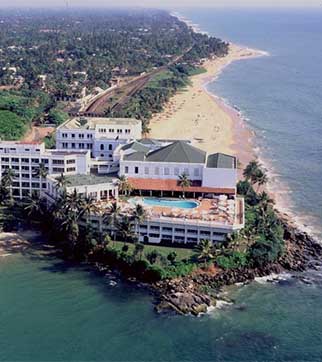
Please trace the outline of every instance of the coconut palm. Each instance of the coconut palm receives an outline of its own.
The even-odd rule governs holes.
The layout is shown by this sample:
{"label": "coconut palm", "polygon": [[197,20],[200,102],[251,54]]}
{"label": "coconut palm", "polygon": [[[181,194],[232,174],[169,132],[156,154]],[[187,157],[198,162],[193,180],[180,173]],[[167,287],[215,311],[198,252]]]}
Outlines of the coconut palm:
{"label": "coconut palm", "polygon": [[129,194],[132,190],[132,188],[126,176],[122,175],[119,177],[118,184],[120,193],[124,195],[127,194]]}
{"label": "coconut palm", "polygon": [[34,172],[34,176],[40,179],[40,190],[42,190],[42,183],[43,179],[47,180],[46,179],[48,175],[48,170],[45,165],[44,163],[40,163],[36,171]]}
{"label": "coconut palm", "polygon": [[133,212],[133,214],[132,216],[134,220],[135,224],[135,233],[138,237],[138,228],[139,224],[143,223],[146,218],[146,212],[144,208],[141,204],[136,204],[136,206]]}
{"label": "coconut palm", "polygon": [[124,243],[132,239],[133,239],[134,235],[133,232],[132,221],[130,217],[126,216],[125,216],[117,220],[116,227],[120,233],[124,242]]}
{"label": "coconut palm", "polygon": [[91,214],[97,214],[99,211],[98,207],[96,206],[95,201],[92,197],[88,196],[85,197],[81,199],[80,208],[80,217],[85,216],[86,218],[86,224],[88,223],[88,219]]}
{"label": "coconut palm", "polygon": [[268,178],[266,174],[262,169],[258,169],[257,173],[253,176],[253,182],[257,184],[258,188],[257,189],[257,193],[259,189],[259,188],[264,185],[268,182]]}
{"label": "coconut palm", "polygon": [[210,240],[206,239],[202,240],[201,240],[199,244],[196,247],[198,261],[199,260],[204,262],[204,266],[206,269],[207,264],[210,260],[214,259],[214,249],[213,244]]}
{"label": "coconut palm", "polygon": [[243,172],[243,176],[245,177],[246,181],[252,181],[254,177],[258,171],[258,170],[260,166],[257,160],[253,160],[249,162],[249,163],[246,167]]}
{"label": "coconut palm", "polygon": [[2,201],[6,201],[9,197],[9,200],[12,201],[12,188],[13,180],[15,176],[15,173],[13,169],[9,168],[3,172],[1,180],[1,190],[0,188],[1,193],[1,197]]}
{"label": "coconut palm", "polygon": [[116,237],[116,232],[117,224],[119,220],[121,211],[121,209],[118,205],[117,202],[113,202],[110,206],[107,212],[104,216],[103,221],[110,225],[111,225],[113,238],[114,243],[115,245]]}
{"label": "coconut palm", "polygon": [[33,192],[32,195],[28,196],[26,200],[26,205],[24,209],[27,213],[28,216],[39,217],[44,215],[46,207],[45,208],[46,204],[45,200],[39,197],[38,193]]}
{"label": "coconut palm", "polygon": [[56,178],[57,183],[56,184],[56,189],[59,190],[65,190],[66,188],[70,183],[70,182],[67,178],[62,172],[61,175]]}
{"label": "coconut palm", "polygon": [[190,187],[191,186],[191,182],[186,173],[182,173],[178,178],[179,178],[179,185],[181,186],[183,194],[183,197],[185,197],[185,192],[186,188]]}

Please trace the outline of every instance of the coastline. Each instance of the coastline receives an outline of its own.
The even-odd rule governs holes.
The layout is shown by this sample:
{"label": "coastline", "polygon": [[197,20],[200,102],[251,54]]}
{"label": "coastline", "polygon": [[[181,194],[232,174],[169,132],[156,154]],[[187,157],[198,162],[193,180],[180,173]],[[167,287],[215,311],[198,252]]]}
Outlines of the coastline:
{"label": "coastline", "polygon": [[[208,84],[216,79],[227,66],[236,61],[254,58],[267,55],[267,53],[257,50],[241,47],[231,43],[229,53],[226,57],[206,60],[202,65],[206,72],[191,77],[191,85],[173,96],[165,107],[163,112],[154,115],[150,122],[150,136],[156,138],[179,139],[187,139],[191,140],[193,145],[200,148],[209,153],[214,151],[231,154],[237,156],[242,165],[246,165],[255,155],[252,139],[255,135],[248,127],[239,111],[226,104],[224,100],[210,92],[207,88]],[[243,138],[243,143],[239,142]]]}

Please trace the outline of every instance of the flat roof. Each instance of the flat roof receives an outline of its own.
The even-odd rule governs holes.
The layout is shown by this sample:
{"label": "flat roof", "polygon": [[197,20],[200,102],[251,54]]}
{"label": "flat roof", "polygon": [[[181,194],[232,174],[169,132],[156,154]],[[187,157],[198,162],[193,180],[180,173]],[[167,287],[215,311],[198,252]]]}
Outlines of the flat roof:
{"label": "flat roof", "polygon": [[107,126],[128,125],[140,125],[141,121],[134,118],[118,118],[96,117],[76,117],[68,120],[58,127],[60,129],[82,129],[95,130],[96,126]]}
{"label": "flat roof", "polygon": [[67,180],[68,184],[67,187],[72,187],[90,185],[94,185],[107,183],[111,183],[116,180],[116,178],[111,176],[101,176],[92,174],[86,175],[82,174],[79,174],[75,175],[71,175],[65,176]]}

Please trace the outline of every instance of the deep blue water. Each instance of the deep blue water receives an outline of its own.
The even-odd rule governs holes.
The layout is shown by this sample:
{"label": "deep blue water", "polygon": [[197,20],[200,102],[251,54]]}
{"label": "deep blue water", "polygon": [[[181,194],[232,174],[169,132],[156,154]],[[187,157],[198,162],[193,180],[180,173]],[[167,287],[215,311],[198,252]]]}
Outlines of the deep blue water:
{"label": "deep blue water", "polygon": [[236,105],[242,112],[251,128],[255,131],[259,157],[263,160],[272,175],[273,187],[283,199],[283,206],[290,209],[300,222],[310,227],[321,239],[322,221],[322,46],[322,8],[311,10],[298,9],[294,10],[190,10],[180,12],[209,33],[242,45],[268,51],[270,56],[251,60],[235,62],[224,71],[217,81],[209,85],[208,89],[227,100],[232,105]]}
{"label": "deep blue water", "polygon": [[[109,279],[98,276],[85,268],[73,268],[52,257],[29,253],[0,258],[0,361],[239,361],[322,361],[322,284],[321,271],[303,274],[313,283],[307,284],[292,277],[277,284],[255,282],[246,287],[235,287],[228,294],[236,303],[224,309],[215,310],[200,318],[162,315],[158,315],[153,311],[152,297],[146,292],[121,283],[112,286]],[[197,10],[184,13],[204,29],[234,41],[269,51],[272,57],[240,62],[228,67],[214,86],[214,90],[234,104],[238,105],[250,120],[250,124],[260,135],[259,144],[272,159],[281,179],[290,184],[298,212],[310,214],[309,222],[321,222],[321,101],[321,57],[322,13],[262,12]],[[307,200],[313,200],[311,208]]]}

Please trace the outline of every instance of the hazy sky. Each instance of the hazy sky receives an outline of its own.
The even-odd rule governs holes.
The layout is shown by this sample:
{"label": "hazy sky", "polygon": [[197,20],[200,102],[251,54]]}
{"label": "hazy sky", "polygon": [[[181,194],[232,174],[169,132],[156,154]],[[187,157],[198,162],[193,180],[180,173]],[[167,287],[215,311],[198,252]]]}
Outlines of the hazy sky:
{"label": "hazy sky", "polygon": [[0,0],[0,7],[58,7],[65,6],[66,1],[68,1],[71,7],[85,6],[88,7],[100,7],[123,6],[159,7],[158,8],[164,7],[169,8],[189,6],[201,7],[228,6],[268,6],[272,7],[289,6],[293,7],[298,6],[302,6],[306,7],[313,6],[322,6],[322,0],[116,0],[118,1],[112,0]]}

